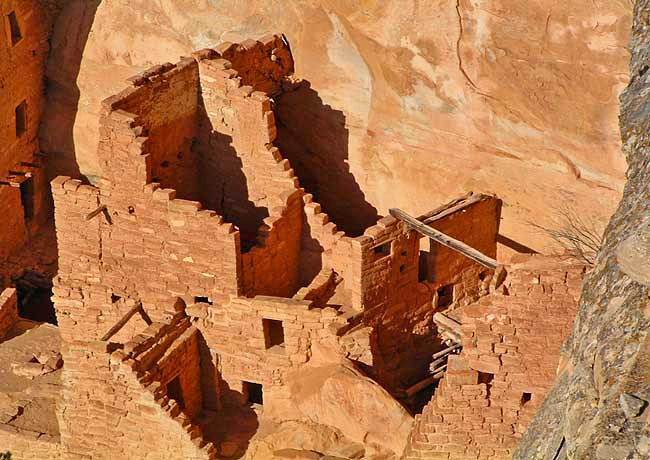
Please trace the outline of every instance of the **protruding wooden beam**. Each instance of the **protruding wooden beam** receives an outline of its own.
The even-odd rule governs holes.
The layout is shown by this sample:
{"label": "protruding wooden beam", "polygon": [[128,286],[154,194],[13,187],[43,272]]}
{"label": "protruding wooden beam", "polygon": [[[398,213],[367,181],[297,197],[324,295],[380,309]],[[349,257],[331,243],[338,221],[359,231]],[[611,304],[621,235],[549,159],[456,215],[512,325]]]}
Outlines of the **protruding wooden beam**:
{"label": "protruding wooden beam", "polygon": [[139,301],[135,306],[130,309],[115,325],[109,329],[109,331],[99,340],[103,341],[107,341],[113,336],[118,333],[121,329],[131,318],[133,316],[142,309],[142,305]]}
{"label": "protruding wooden beam", "polygon": [[409,227],[418,232],[447,247],[460,253],[482,265],[493,270],[497,268],[498,262],[466,244],[428,226],[401,210],[396,208],[388,210],[392,216],[400,219],[406,223]]}
{"label": "protruding wooden beam", "polygon": [[106,205],[100,205],[99,207],[87,214],[83,215],[84,220],[88,221],[90,220],[102,212],[107,209]]}
{"label": "protruding wooden beam", "polygon": [[432,359],[436,359],[446,355],[457,349],[461,347],[461,344],[455,344],[451,346],[436,353],[432,355]]}

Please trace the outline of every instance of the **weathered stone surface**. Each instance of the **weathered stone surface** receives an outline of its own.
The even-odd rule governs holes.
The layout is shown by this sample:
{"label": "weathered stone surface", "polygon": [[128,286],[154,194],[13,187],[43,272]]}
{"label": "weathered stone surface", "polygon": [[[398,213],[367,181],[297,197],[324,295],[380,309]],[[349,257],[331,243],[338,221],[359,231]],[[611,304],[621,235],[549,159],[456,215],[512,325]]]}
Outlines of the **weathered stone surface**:
{"label": "weathered stone surface", "polygon": [[399,403],[380,386],[354,368],[346,359],[337,362],[309,364],[289,375],[287,379],[291,394],[291,401],[298,410],[301,418],[306,418],[315,423],[331,426],[341,431],[347,438],[360,443],[374,443],[398,455],[404,451],[413,419]]}
{"label": "weathered stone surface", "polygon": [[633,32],[631,43],[630,83],[621,97],[621,133],[629,168],[623,197],[607,228],[605,242],[594,269],[584,283],[578,314],[573,331],[563,348],[564,357],[557,381],[518,447],[513,458],[523,460],[552,459],[563,443],[568,459],[596,458],[636,459],[649,458],[650,452],[646,438],[647,422],[643,417],[626,418],[620,403],[622,395],[629,394],[647,400],[650,396],[650,340],[649,287],[635,275],[636,270],[626,269],[630,250],[640,249],[630,238],[647,225],[650,214],[650,189],[647,184],[650,173],[650,100],[647,96],[650,86],[650,50],[647,45],[650,40],[650,0],[640,0],[635,3]]}

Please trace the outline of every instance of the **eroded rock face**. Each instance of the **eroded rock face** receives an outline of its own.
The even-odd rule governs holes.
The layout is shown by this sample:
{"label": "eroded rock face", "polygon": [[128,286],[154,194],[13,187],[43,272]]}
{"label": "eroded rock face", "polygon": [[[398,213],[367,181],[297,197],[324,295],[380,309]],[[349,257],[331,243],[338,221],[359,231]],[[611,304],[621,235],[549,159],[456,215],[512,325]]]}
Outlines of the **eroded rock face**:
{"label": "eroded rock face", "polygon": [[564,347],[564,359],[556,383],[523,439],[514,457],[521,460],[566,458],[573,459],[650,459],[649,416],[650,382],[650,290],[646,281],[649,277],[647,261],[641,254],[648,254],[646,231],[650,218],[650,98],[650,75],[647,71],[650,65],[650,0],[638,0],[635,5],[633,34],[631,42],[632,58],[630,68],[631,81],[621,98],[621,130],[624,151],[630,166],[623,198],[606,231],[606,239],[595,267],[584,284],[578,315],[573,332]]}
{"label": "eroded rock face", "polygon": [[329,126],[328,132],[307,132],[299,137],[311,140],[310,152],[334,152],[343,176],[348,166],[367,201],[383,215],[391,205],[416,214],[469,189],[494,192],[505,200],[502,234],[540,251],[547,245],[526,222],[550,223],[549,203],[571,200],[586,212],[602,218],[609,215],[620,195],[625,167],[617,128],[617,95],[627,82],[625,46],[629,35],[630,11],[627,1],[541,2],[444,0],[385,2],[352,1],[208,0],[103,0],[69,0],[55,28],[47,77],[49,106],[41,133],[43,151],[50,152],[53,173],[75,175],[77,166],[90,179],[101,174],[96,155],[99,101],[122,88],[124,79],[147,67],[167,61],[175,62],[179,55],[226,40],[235,41],[272,32],[285,32],[292,47],[298,76],[309,81],[317,97],[299,99],[300,107],[283,113],[303,112],[306,118],[332,121],[299,127],[307,131]]}

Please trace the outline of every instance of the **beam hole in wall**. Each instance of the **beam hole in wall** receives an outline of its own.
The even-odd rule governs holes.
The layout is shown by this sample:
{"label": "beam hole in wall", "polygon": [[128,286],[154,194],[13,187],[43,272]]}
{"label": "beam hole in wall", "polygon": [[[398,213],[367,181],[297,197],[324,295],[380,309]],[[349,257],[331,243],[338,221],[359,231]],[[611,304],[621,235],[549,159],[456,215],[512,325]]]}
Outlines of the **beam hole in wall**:
{"label": "beam hole in wall", "polygon": [[444,285],[437,289],[437,293],[438,297],[437,306],[440,307],[445,307],[449,306],[453,303],[454,293],[454,287],[453,283],[448,285]]}
{"label": "beam hole in wall", "polygon": [[206,296],[195,296],[194,298],[194,302],[197,303],[205,303],[211,305],[213,305],[213,302]]}
{"label": "beam hole in wall", "polygon": [[22,36],[17,16],[14,10],[8,14],[9,27],[11,36],[11,42],[14,47],[22,38]]}
{"label": "beam hole in wall", "polygon": [[249,404],[254,404],[263,405],[263,389],[262,385],[257,383],[243,381],[243,385],[244,395],[246,399]]}
{"label": "beam hole in wall", "polygon": [[176,376],[176,377],[169,381],[167,385],[167,396],[171,399],[175,400],[178,405],[181,409],[185,409],[185,404],[183,396],[183,392],[180,380],[180,376]]}
{"label": "beam hole in wall", "polygon": [[275,347],[280,347],[284,348],[284,333],[283,322],[279,320],[263,319],[263,328],[266,350]]}
{"label": "beam hole in wall", "polygon": [[27,104],[24,99],[15,109],[15,129],[16,137],[20,137],[26,133],[27,129],[27,118],[26,114]]}
{"label": "beam hole in wall", "polygon": [[21,204],[23,208],[24,216],[25,220],[28,221],[32,219],[34,215],[34,187],[33,178],[28,178],[20,184],[20,190]]}

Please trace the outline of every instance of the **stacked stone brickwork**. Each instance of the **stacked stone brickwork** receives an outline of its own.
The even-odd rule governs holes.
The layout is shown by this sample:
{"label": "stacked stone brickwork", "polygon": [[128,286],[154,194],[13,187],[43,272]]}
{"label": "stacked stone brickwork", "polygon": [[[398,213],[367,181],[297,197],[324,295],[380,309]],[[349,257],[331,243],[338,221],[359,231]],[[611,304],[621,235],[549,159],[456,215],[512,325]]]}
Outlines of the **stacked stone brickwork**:
{"label": "stacked stone brickwork", "polygon": [[37,155],[39,151],[38,130],[44,103],[44,76],[49,47],[49,39],[55,8],[47,2],[32,0],[7,0],[0,3],[0,80],[2,88],[0,92],[0,186],[0,214],[3,218],[0,230],[0,257],[4,256],[27,241],[33,224],[42,220],[45,216],[47,182],[44,178],[41,162]]}
{"label": "stacked stone brickwork", "polygon": [[[220,376],[230,389],[242,392],[243,381],[263,384],[265,396],[270,395],[272,400],[274,391],[281,391],[285,383],[285,375],[290,369],[308,361],[311,344],[327,338],[335,338],[337,329],[345,324],[334,308],[313,308],[313,302],[274,297],[260,296],[249,298],[232,296],[229,302],[217,306],[197,305],[189,309],[198,321],[197,325],[202,330],[209,348],[218,354],[218,362]],[[264,320],[273,320],[282,322],[284,343],[278,346],[268,347],[266,342]]]}
{"label": "stacked stone brickwork", "polygon": [[64,387],[60,413],[61,437],[66,459],[79,458],[107,459],[122,458],[138,458],[155,460],[179,458],[197,460],[214,458],[216,448],[202,439],[199,427],[192,424],[189,417],[180,411],[179,407],[164,394],[163,387],[138,371],[137,364],[120,350],[110,353],[107,342],[74,342],[66,345],[66,383]]}
{"label": "stacked stone brickwork", "polygon": [[24,430],[20,430],[8,424],[0,424],[0,438],[2,442],[0,445],[0,454],[7,451],[12,453],[11,460],[68,460],[63,455],[62,445],[59,439],[48,434]]}
{"label": "stacked stone brickwork", "polygon": [[553,383],[560,358],[560,347],[570,331],[575,317],[584,266],[572,264],[553,265],[539,257],[532,257],[530,261],[508,267],[509,275],[500,291],[482,298],[476,303],[463,308],[462,321],[462,354],[450,358],[449,366],[432,399],[416,419],[416,423],[404,459],[434,458],[449,459],[509,459],[513,450]]}
{"label": "stacked stone brickwork", "polygon": [[8,288],[0,293],[0,342],[12,328],[18,319],[17,301],[16,290],[13,288]]}
{"label": "stacked stone brickwork", "polygon": [[[437,304],[437,290],[446,285],[453,285],[453,304],[468,304],[478,299],[483,283],[477,283],[477,280],[489,281],[490,270],[466,257],[458,257],[458,252],[430,241],[430,247],[428,251],[421,253],[420,263],[424,266],[424,278],[436,293],[434,300]],[[499,230],[501,215],[501,200],[493,196],[483,194],[478,201],[471,204],[459,211],[436,220],[429,225],[433,228],[461,241],[478,250],[489,257],[496,258],[497,246],[496,240]]]}

